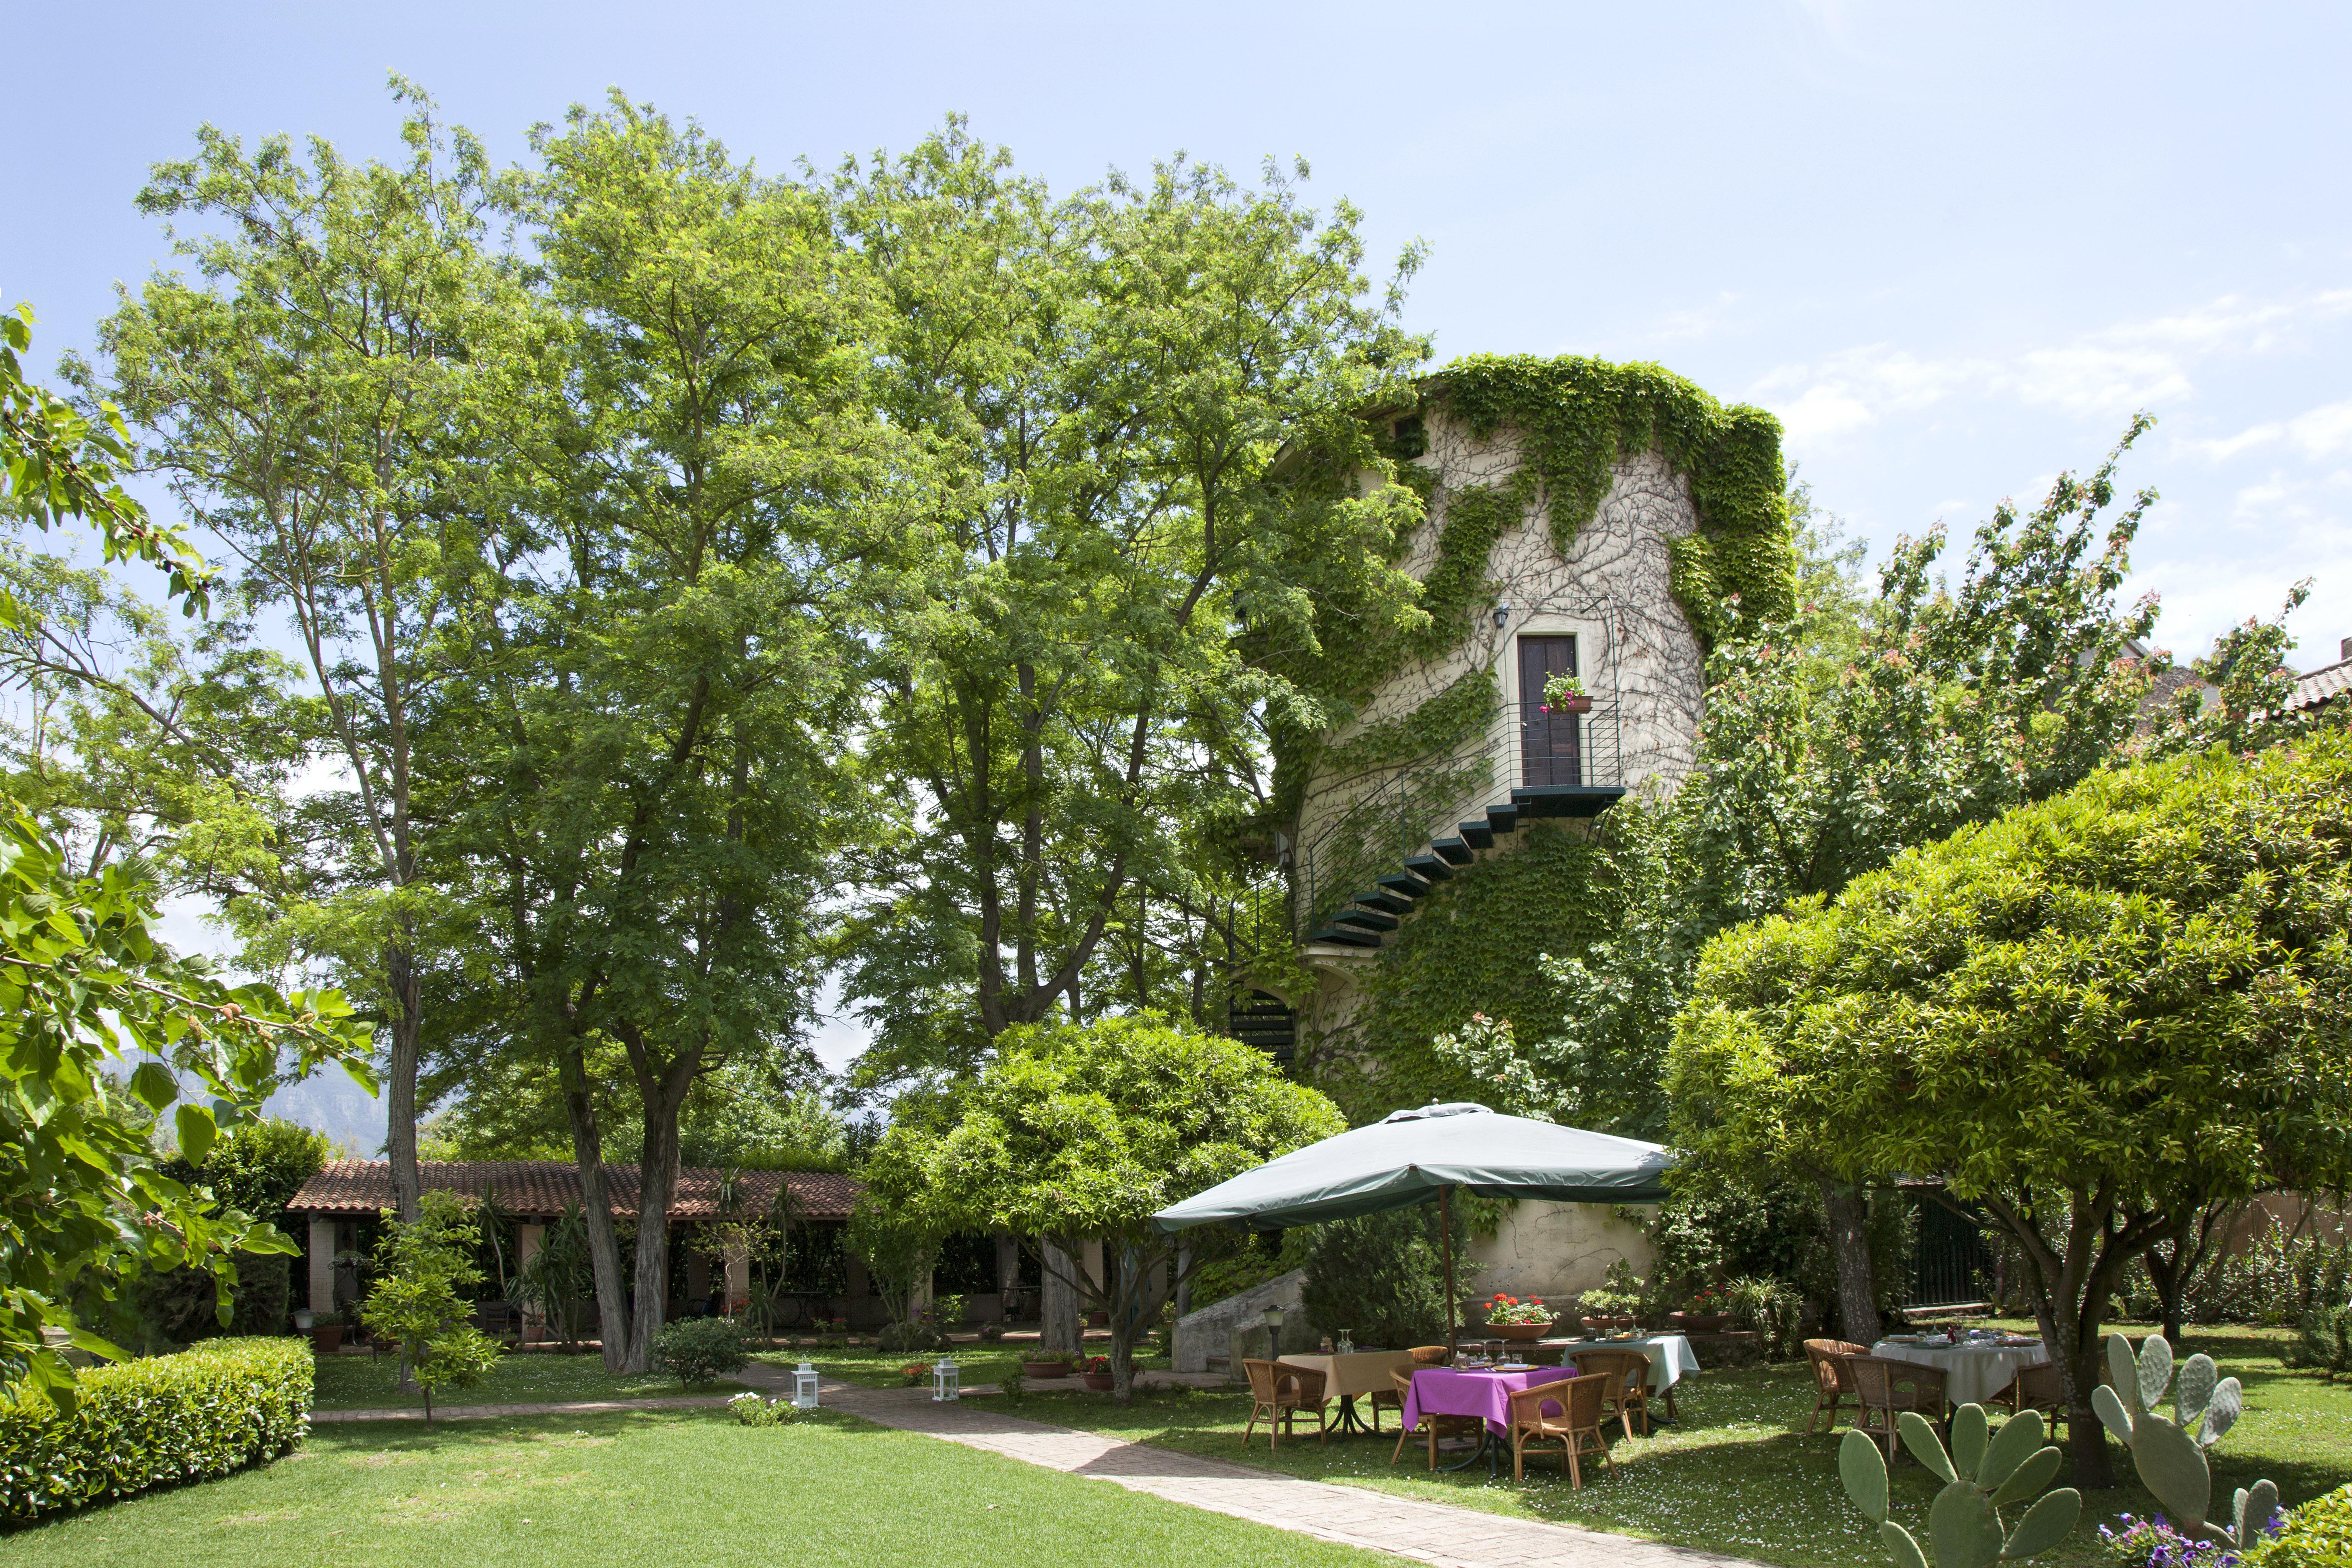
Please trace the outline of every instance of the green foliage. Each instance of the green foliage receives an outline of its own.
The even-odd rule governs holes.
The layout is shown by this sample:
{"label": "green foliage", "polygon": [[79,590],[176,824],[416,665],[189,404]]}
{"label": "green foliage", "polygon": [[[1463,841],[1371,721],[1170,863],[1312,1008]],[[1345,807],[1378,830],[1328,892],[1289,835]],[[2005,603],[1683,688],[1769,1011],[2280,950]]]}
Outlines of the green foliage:
{"label": "green foliage", "polygon": [[843,1237],[845,1248],[863,1261],[889,1317],[887,1350],[928,1349],[937,1339],[927,1323],[917,1324],[912,1302],[916,1289],[929,1279],[949,1227],[942,1225],[935,1206],[908,1194],[869,1185],[859,1196]]}
{"label": "green foliage", "polygon": [[2330,1377],[2352,1374],[2352,1305],[2317,1306],[2304,1314],[2296,1328],[2296,1338],[2285,1350],[2283,1358],[2288,1365],[2318,1369]]}
{"label": "green foliage", "polygon": [[[1301,1303],[1307,1320],[1330,1332],[1348,1328],[1358,1345],[1395,1349],[1444,1342],[1447,1325],[1437,1205],[1421,1205],[1359,1217],[1291,1228],[1283,1235],[1282,1267],[1305,1268]],[[1457,1213],[1454,1242],[1458,1260],[1467,1247],[1466,1219]]]}
{"label": "green foliage", "polygon": [[2171,1345],[2159,1334],[2148,1335],[2136,1358],[2126,1337],[2110,1333],[2104,1346],[2108,1376],[2092,1393],[2092,1402],[2103,1425],[2130,1449],[2140,1480],[2166,1509],[2176,1530],[2193,1540],[2214,1542],[2243,1553],[2255,1546],[2276,1513],[2279,1490],[2267,1479],[2236,1491],[2228,1519],[2218,1524],[2208,1521],[2212,1503],[2211,1479],[2207,1453],[2236,1422],[2244,1404],[2238,1378],[2218,1378],[2215,1363],[2200,1352],[2179,1365],[2173,1419],[2155,1413],[2176,1375]]}
{"label": "green foliage", "polygon": [[[1903,1442],[1916,1458],[1946,1484],[1931,1504],[1928,1520],[1933,1568],[1990,1568],[1993,1563],[2032,1557],[2059,1544],[2072,1530],[2080,1513],[2081,1494],[2071,1488],[2042,1493],[2063,1462],[2059,1449],[2046,1445],[2040,1412],[2024,1411],[1993,1431],[1981,1405],[1962,1405],[1951,1419],[1951,1445],[1948,1453],[1932,1424],[1916,1412],[1903,1411],[1896,1420]],[[1849,1498],[1874,1524],[1898,1568],[1929,1568],[1930,1560],[1907,1529],[1890,1517],[1887,1468],[1877,1442],[1866,1433],[1849,1429],[1839,1447],[1839,1473]],[[2011,1524],[2000,1511],[2035,1499]]]}
{"label": "green foliage", "polygon": [[876,1201],[915,1208],[940,1233],[960,1229],[1006,1231],[1031,1247],[1038,1237],[1074,1256],[1090,1237],[1104,1242],[1107,1279],[1080,1268],[1074,1281],[1083,1307],[1108,1311],[1112,1333],[1114,1378],[1122,1399],[1130,1392],[1134,1345],[1147,1329],[1147,1303],[1155,1269],[1173,1260],[1178,1243],[1150,1222],[1155,1212],[1288,1151],[1345,1130],[1345,1123],[1323,1095],[1282,1078],[1263,1052],[1228,1038],[1203,1035],[1149,1014],[1009,1032],[995,1062],[936,1107],[907,1107],[869,1160],[865,1175]]}
{"label": "green foliage", "polygon": [[282,1213],[299,1188],[321,1169],[333,1152],[324,1134],[273,1116],[237,1129],[218,1142],[200,1164],[178,1156],[165,1163],[166,1172],[184,1184],[209,1187],[216,1200],[226,1208],[273,1220]]}
{"label": "green foliage", "polygon": [[1287,1270],[1282,1255],[1269,1246],[1265,1237],[1252,1235],[1241,1238],[1240,1246],[1228,1256],[1213,1257],[1196,1265],[1190,1300],[1196,1310],[1255,1287]]}
{"label": "green foliage", "polygon": [[2332,1239],[2307,1234],[2293,1234],[2275,1223],[2267,1226],[2241,1249],[2217,1248],[2184,1289],[2184,1319],[2196,1323],[2242,1322],[2280,1325],[2296,1323],[2316,1310],[2352,1300],[2352,1235]]}
{"label": "green foliage", "polygon": [[788,1399],[772,1399],[748,1391],[730,1399],[728,1407],[739,1424],[745,1426],[768,1427],[789,1426],[799,1420],[803,1413]]}
{"label": "green foliage", "polygon": [[1590,358],[1478,355],[1455,362],[1430,379],[1428,396],[1465,418],[1481,439],[1507,427],[1517,433],[1549,518],[1555,544],[1563,552],[1605,498],[1614,463],[1654,449],[1688,479],[1700,519],[1698,531],[1675,545],[1673,587],[1678,600],[1710,641],[1733,629],[1721,606],[1733,599],[1741,616],[1771,621],[1793,611],[1794,568],[1778,421],[1759,408],[1723,405],[1697,386],[1654,364],[1613,364]]}
{"label": "green foliage", "polygon": [[1324,753],[1319,766],[1326,774],[1340,777],[1386,765],[1444,753],[1480,733],[1501,707],[1500,687],[1494,668],[1475,668],[1465,673],[1446,688],[1399,718],[1375,724]]}
{"label": "green foliage", "polygon": [[1767,1277],[1747,1276],[1730,1279],[1724,1289],[1727,1309],[1745,1327],[1759,1335],[1767,1360],[1780,1361],[1795,1359],[1801,1352],[1804,1301],[1796,1289],[1781,1280]]}
{"label": "green foliage", "polygon": [[549,1330],[567,1345],[578,1341],[593,1320],[595,1304],[592,1258],[585,1217],[579,1204],[572,1204],[544,1231],[539,1249],[522,1262],[509,1286],[513,1300],[540,1312]]}
{"label": "green foliage", "polygon": [[1602,1284],[1581,1294],[1578,1305],[1583,1313],[1594,1316],[1633,1316],[1646,1308],[1650,1292],[1627,1258],[1622,1257],[1612,1260],[1605,1271]]}
{"label": "green foliage", "polygon": [[2342,921],[2352,898],[2352,740],[2337,734],[2241,759],[2216,755],[2100,774],[2062,795],[1916,852],[1850,886],[1835,904],[1814,900],[1710,943],[1675,1043],[1673,1086],[1682,1137],[1714,1158],[1791,1165],[1849,1179],[1934,1170],[2027,1248],[2045,1332],[2086,1390],[2097,1348],[2096,1323],[2130,1259],[2210,1202],[2240,1198],[2274,1184],[2335,1185],[2352,1173],[2352,1063],[2331,998],[2352,985]]}
{"label": "green foliage", "polygon": [[2352,1485],[2346,1485],[2308,1501],[2287,1513],[2276,1535],[2259,1544],[2241,1560],[2245,1568],[2352,1568]]}
{"label": "green foliage", "polygon": [[728,1318],[686,1318],[664,1325],[655,1338],[654,1363],[677,1376],[683,1385],[714,1382],[731,1375],[742,1366],[749,1356],[740,1325]]}
{"label": "green foliage", "polygon": [[187,1480],[213,1478],[289,1451],[303,1438],[312,1397],[312,1360],[307,1346],[280,1340],[217,1341],[173,1355],[131,1361],[81,1372],[71,1412],[60,1410],[23,1388],[0,1404],[0,1517],[17,1521]]}
{"label": "green foliage", "polygon": [[387,1211],[378,1253],[379,1276],[361,1310],[361,1321],[378,1337],[397,1344],[424,1395],[428,1422],[436,1391],[478,1386],[498,1362],[499,1346],[468,1321],[470,1308],[459,1292],[480,1283],[483,1276],[472,1261],[479,1243],[479,1226],[461,1197],[443,1190],[425,1194],[418,1220],[404,1223]]}

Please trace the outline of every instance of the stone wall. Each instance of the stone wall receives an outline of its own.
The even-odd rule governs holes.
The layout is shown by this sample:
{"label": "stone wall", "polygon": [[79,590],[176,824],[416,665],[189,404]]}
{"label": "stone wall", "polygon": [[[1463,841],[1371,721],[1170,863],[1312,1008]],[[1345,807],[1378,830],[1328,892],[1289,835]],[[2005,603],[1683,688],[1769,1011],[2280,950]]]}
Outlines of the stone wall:
{"label": "stone wall", "polygon": [[1566,1308],[1585,1291],[1601,1287],[1610,1266],[1620,1258],[1629,1258],[1637,1273],[1646,1276],[1654,1266],[1654,1253],[1643,1231],[1614,1215],[1611,1205],[1523,1200],[1511,1206],[1493,1237],[1472,1238],[1466,1254],[1479,1268],[1475,1287],[1482,1300],[1498,1292]]}

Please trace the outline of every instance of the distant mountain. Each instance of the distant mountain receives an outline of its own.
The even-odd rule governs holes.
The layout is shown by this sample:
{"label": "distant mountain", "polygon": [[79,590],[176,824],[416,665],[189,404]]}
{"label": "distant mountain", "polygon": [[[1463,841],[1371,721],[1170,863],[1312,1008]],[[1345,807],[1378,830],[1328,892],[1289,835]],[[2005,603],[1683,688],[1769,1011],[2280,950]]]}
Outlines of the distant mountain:
{"label": "distant mountain", "polygon": [[340,1068],[328,1067],[273,1094],[265,1104],[265,1112],[323,1132],[338,1147],[340,1157],[371,1159],[381,1157],[386,1137],[387,1117],[382,1100],[369,1096]]}

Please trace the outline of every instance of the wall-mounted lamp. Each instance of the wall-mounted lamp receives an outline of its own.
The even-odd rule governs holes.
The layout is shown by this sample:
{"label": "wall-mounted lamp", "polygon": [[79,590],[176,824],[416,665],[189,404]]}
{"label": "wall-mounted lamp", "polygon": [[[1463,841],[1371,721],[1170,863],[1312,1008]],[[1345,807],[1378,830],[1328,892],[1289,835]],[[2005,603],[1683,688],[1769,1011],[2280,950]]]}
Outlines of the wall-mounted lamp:
{"label": "wall-mounted lamp", "polygon": [[1497,603],[1493,611],[1493,617],[1496,629],[1499,631],[1505,629],[1510,615],[1512,606],[1507,601]]}

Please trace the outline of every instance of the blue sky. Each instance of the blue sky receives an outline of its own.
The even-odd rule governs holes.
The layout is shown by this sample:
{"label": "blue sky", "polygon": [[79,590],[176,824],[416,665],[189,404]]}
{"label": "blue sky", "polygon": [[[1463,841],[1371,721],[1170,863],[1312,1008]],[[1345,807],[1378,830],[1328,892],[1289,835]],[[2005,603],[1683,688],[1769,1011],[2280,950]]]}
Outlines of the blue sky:
{"label": "blue sky", "polygon": [[2137,548],[2136,588],[2162,594],[2161,643],[2189,656],[2233,619],[2273,614],[2292,581],[2315,578],[2313,601],[2294,618],[2301,668],[2330,661],[2352,627],[2352,8],[1790,3],[1670,6],[1198,4],[1188,6],[406,4],[395,6],[115,5],[14,9],[7,217],[0,222],[0,298],[35,301],[42,360],[86,342],[117,279],[135,282],[164,256],[160,233],[131,207],[147,163],[186,151],[194,127],[323,134],[353,153],[390,154],[397,116],[382,88],[387,69],[416,79],[503,156],[521,156],[525,128],[614,86],[704,124],[768,168],[909,143],[951,110],[1064,188],[1181,150],[1245,171],[1268,153],[1310,160],[1314,197],[1356,201],[1383,258],[1417,236],[1432,247],[1408,310],[1446,357],[1469,352],[1580,352],[1659,361],[1724,397],[1772,408],[1815,495],[1878,548],[1941,519],[1962,539],[2002,496],[2036,497],[2057,470],[2094,464],[2136,407],[2159,416],[2124,475],[2164,492]]}

